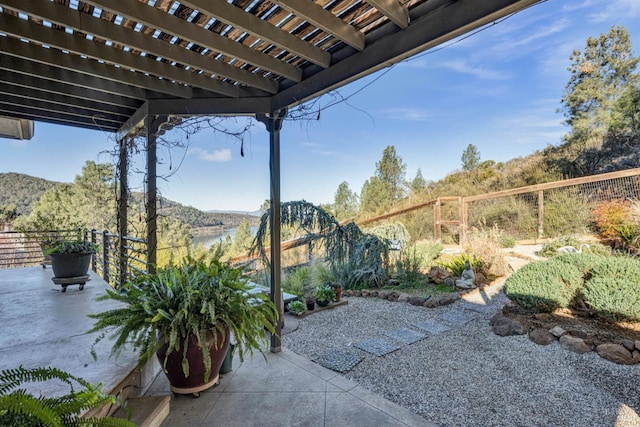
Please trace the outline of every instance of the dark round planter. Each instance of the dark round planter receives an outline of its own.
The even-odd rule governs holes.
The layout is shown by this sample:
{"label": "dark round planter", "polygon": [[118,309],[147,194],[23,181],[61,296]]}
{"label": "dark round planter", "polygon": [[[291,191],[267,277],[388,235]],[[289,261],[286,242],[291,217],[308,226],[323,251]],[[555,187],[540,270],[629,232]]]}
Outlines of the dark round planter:
{"label": "dark round planter", "polygon": [[67,278],[83,276],[87,274],[92,255],[91,253],[73,253],[69,254],[51,254],[51,264],[55,278]]}
{"label": "dark round planter", "polygon": [[309,302],[306,302],[306,306],[308,311],[314,310],[315,306],[315,302],[311,301],[307,301]]}
{"label": "dark round planter", "polygon": [[212,332],[207,333],[206,342],[211,360],[211,373],[209,378],[205,378],[205,367],[202,350],[198,345],[196,337],[192,336],[187,343],[186,357],[189,364],[189,375],[185,376],[182,366],[184,341],[179,348],[167,354],[168,343],[164,345],[156,352],[160,364],[164,366],[164,371],[169,381],[171,390],[175,393],[182,394],[193,394],[210,388],[218,382],[219,375],[230,344],[230,334],[227,327],[225,334],[217,333],[215,339]]}
{"label": "dark round planter", "polygon": [[317,300],[316,302],[318,306],[323,307],[328,306],[330,302],[329,300]]}

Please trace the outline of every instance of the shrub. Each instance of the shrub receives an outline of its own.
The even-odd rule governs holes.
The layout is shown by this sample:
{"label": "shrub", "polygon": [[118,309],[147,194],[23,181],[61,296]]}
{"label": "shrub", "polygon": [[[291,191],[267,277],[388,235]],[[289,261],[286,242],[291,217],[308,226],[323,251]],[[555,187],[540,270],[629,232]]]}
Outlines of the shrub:
{"label": "shrub", "polygon": [[293,313],[298,314],[299,314],[303,313],[306,309],[306,304],[301,301],[298,300],[288,303],[288,310]]}
{"label": "shrub", "polygon": [[640,284],[640,262],[636,259],[624,256],[605,257],[592,268],[591,272],[592,278],[611,278],[615,280],[625,280],[634,282]]}
{"label": "shrub", "polygon": [[561,261],[550,260],[531,262],[515,272],[505,281],[504,292],[510,299],[523,307],[548,312],[558,308],[565,308],[570,305],[582,283],[583,274],[573,265]]}
{"label": "shrub", "polygon": [[299,297],[301,297],[308,293],[312,289],[311,280],[311,271],[309,267],[305,266],[296,269],[296,270],[286,274],[282,281],[281,287],[283,291],[293,294]]}
{"label": "shrub", "polygon": [[596,316],[612,321],[619,321],[623,320],[636,321],[640,321],[640,287],[638,284],[638,276],[633,278],[621,279],[610,277],[595,277],[588,281],[583,290],[585,304],[590,308],[595,311]]}
{"label": "shrub", "polygon": [[483,269],[484,265],[481,259],[473,255],[469,255],[465,253],[457,255],[450,255],[443,259],[437,262],[438,265],[445,268],[451,272],[455,276],[460,276],[465,268],[465,262],[468,260],[472,268],[476,269],[476,271],[481,271],[484,275]]}
{"label": "shrub", "polygon": [[601,237],[607,239],[615,239],[619,237],[617,229],[622,226],[628,225],[632,222],[631,215],[631,208],[628,202],[621,200],[613,200],[601,203],[593,209],[592,214],[594,219],[594,223]]}
{"label": "shrub", "polygon": [[413,247],[416,256],[420,261],[420,268],[427,270],[432,266],[434,261],[440,254],[443,248],[442,244],[436,241],[427,240],[423,240],[415,243]]}
{"label": "shrub", "polygon": [[556,236],[565,234],[580,233],[585,233],[588,229],[591,219],[591,211],[594,205],[588,201],[587,198],[581,195],[576,187],[569,188],[550,190],[545,191],[544,212],[544,221],[543,228],[546,236]]}
{"label": "shrub", "polygon": [[481,261],[481,270],[483,274],[488,275],[501,276],[507,273],[508,267],[504,252],[500,243],[500,236],[503,234],[495,224],[491,229],[481,229],[473,228],[469,231],[466,251]]}
{"label": "shrub", "polygon": [[561,236],[551,241],[544,243],[540,252],[540,256],[549,257],[556,256],[562,254],[556,250],[565,246],[571,246],[584,252],[587,252],[598,255],[609,255],[611,251],[608,247],[596,242],[588,243],[573,236]]}
{"label": "shrub", "polygon": [[558,262],[566,265],[570,265],[577,268],[584,276],[590,273],[594,266],[603,260],[603,256],[591,253],[563,253],[558,255],[553,258],[553,262]]}

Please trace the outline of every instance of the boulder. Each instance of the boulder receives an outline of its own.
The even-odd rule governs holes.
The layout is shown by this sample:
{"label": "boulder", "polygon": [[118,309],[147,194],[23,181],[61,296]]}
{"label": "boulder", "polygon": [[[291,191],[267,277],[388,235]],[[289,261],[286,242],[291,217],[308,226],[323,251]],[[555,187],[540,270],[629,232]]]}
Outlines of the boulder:
{"label": "boulder", "polygon": [[435,308],[439,306],[438,301],[434,298],[428,298],[423,304],[424,307],[431,308]]}
{"label": "boulder", "polygon": [[370,292],[369,290],[363,289],[361,292],[361,296],[364,297],[368,297],[370,296]]}
{"label": "boulder", "polygon": [[622,345],[628,350],[632,353],[635,349],[635,343],[634,341],[625,339],[625,340],[622,341]]}
{"label": "boulder", "polygon": [[400,294],[399,293],[395,291],[392,291],[388,293],[387,299],[390,301],[398,301]]}
{"label": "boulder", "polygon": [[382,291],[378,291],[378,295],[377,296],[382,299],[388,299],[389,292],[388,291],[380,290]]}
{"label": "boulder", "polygon": [[419,306],[420,306],[423,304],[424,300],[424,298],[415,296],[413,297],[411,297],[408,302],[412,305]]}
{"label": "boulder", "polygon": [[400,302],[408,302],[411,297],[411,295],[407,293],[401,293],[399,296],[397,301]]}
{"label": "boulder", "polygon": [[454,294],[442,296],[438,299],[438,305],[442,305],[440,306],[451,304],[460,299],[460,296],[456,293],[454,293]]}
{"label": "boulder", "polygon": [[362,291],[360,290],[353,290],[351,296],[357,297],[361,297],[362,295]]}
{"label": "boulder", "polygon": [[538,328],[531,331],[528,336],[530,340],[539,345],[548,345],[556,341],[558,339],[547,330],[543,328]]}
{"label": "boulder", "polygon": [[348,297],[353,296],[353,291],[351,290],[344,290],[343,292],[343,296]]}
{"label": "boulder", "polygon": [[621,364],[630,365],[637,363],[634,359],[631,353],[625,347],[620,344],[610,343],[605,343],[597,346],[596,351],[601,357],[606,359],[615,363]]}
{"label": "boulder", "polygon": [[592,351],[592,347],[588,344],[581,338],[566,334],[560,337],[559,342],[562,348],[566,350],[581,354],[586,353]]}
{"label": "boulder", "polygon": [[556,326],[552,328],[549,332],[555,336],[559,338],[559,337],[563,336],[566,332],[563,328],[557,325]]}
{"label": "boulder", "polygon": [[371,290],[370,289],[368,297],[369,296],[370,297],[377,297],[379,295],[379,291],[377,290]]}
{"label": "boulder", "polygon": [[446,279],[451,277],[451,273],[449,271],[442,267],[437,266],[433,266],[426,275],[432,282],[437,283],[442,283]]}
{"label": "boulder", "polygon": [[501,336],[522,335],[526,333],[522,324],[516,320],[506,317],[502,317],[497,319],[493,325],[492,328],[495,334]]}
{"label": "boulder", "polygon": [[388,281],[388,285],[391,286],[398,286],[400,285],[400,281],[396,279],[389,279]]}
{"label": "boulder", "polygon": [[635,343],[635,348],[636,350],[640,350],[640,340],[636,340]]}
{"label": "boulder", "polygon": [[640,350],[634,350],[632,353],[632,357],[635,362],[636,363],[640,363]]}
{"label": "boulder", "polygon": [[477,287],[479,287],[487,283],[486,277],[485,277],[483,273],[479,272],[475,273],[474,284]]}

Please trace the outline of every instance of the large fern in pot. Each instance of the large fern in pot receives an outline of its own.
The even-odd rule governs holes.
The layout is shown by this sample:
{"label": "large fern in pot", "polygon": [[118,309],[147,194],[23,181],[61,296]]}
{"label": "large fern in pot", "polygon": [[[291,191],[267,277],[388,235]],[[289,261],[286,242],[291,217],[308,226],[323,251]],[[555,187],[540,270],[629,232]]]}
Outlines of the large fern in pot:
{"label": "large fern in pot", "polygon": [[204,384],[218,373],[212,369],[211,355],[205,343],[214,342],[214,346],[228,345],[229,333],[233,335],[236,345],[236,351],[242,361],[246,352],[252,353],[256,350],[263,354],[268,342],[268,337],[265,332],[275,333],[276,312],[275,305],[263,294],[250,294],[247,280],[242,277],[241,270],[221,261],[219,253],[210,260],[188,258],[180,265],[174,265],[160,269],[155,274],[139,276],[118,291],[108,290],[99,300],[111,299],[123,303],[122,307],[88,316],[97,320],[89,332],[104,331],[97,339],[96,343],[107,336],[114,339],[112,353],[118,354],[125,345],[129,344],[139,351],[139,363],[144,364],[162,347],[165,355],[160,361],[166,369],[169,352],[182,352],[182,371],[188,377],[192,368],[188,360],[186,343],[193,340],[201,350],[204,367]]}

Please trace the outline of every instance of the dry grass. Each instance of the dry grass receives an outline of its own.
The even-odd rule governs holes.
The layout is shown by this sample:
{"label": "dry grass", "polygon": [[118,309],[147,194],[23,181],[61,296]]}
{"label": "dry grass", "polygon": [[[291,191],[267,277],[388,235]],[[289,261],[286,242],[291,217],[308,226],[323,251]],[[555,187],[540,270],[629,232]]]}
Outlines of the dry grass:
{"label": "dry grass", "polygon": [[500,243],[500,237],[501,233],[497,226],[487,229],[472,228],[468,234],[467,238],[467,242],[465,250],[468,254],[473,255],[481,259],[485,266],[485,270],[491,275],[500,276],[507,274],[509,267]]}

